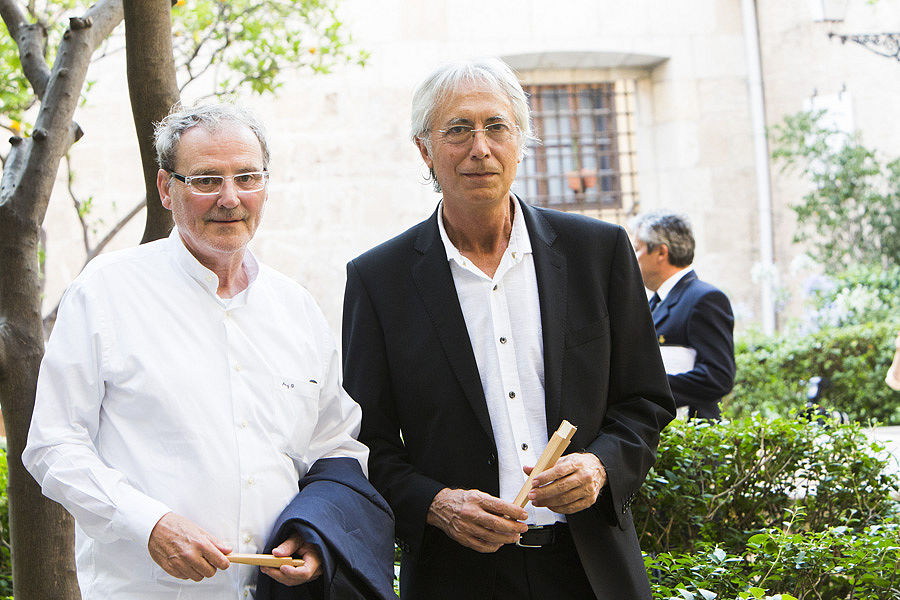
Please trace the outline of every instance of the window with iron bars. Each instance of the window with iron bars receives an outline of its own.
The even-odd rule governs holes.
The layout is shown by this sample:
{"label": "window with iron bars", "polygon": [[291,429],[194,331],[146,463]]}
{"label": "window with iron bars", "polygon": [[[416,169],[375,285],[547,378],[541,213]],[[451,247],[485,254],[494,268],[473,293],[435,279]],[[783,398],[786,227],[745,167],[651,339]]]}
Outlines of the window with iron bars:
{"label": "window with iron bars", "polygon": [[529,143],[529,153],[522,162],[513,190],[530,203],[557,209],[590,213],[614,213],[621,216],[631,214],[638,198],[634,144],[634,80],[582,84],[526,85],[534,126],[534,133],[541,143]]}

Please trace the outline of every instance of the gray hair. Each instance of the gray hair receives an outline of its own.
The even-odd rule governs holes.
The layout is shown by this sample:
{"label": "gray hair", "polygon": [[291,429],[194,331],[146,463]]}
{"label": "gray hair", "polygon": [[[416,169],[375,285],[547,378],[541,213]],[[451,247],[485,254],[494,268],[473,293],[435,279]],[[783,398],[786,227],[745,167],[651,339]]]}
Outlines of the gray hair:
{"label": "gray hair", "polygon": [[264,127],[254,114],[247,109],[236,104],[222,103],[213,103],[185,108],[179,104],[175,105],[169,115],[156,124],[154,128],[155,145],[158,163],[161,169],[173,172],[180,138],[186,131],[196,126],[200,126],[211,132],[218,131],[224,123],[236,123],[248,127],[255,135],[259,141],[263,160],[263,169],[268,167],[270,155]]}
{"label": "gray hair", "polygon": [[[430,153],[432,148],[430,135],[434,117],[440,106],[445,101],[463,85],[483,84],[496,93],[504,95],[511,103],[515,124],[520,131],[519,146],[519,158],[525,156],[529,139],[533,141],[531,118],[526,94],[510,67],[497,58],[484,58],[467,61],[462,61],[443,65],[433,72],[419,85],[414,94],[412,103],[410,136],[413,141],[422,140]],[[432,168],[430,176],[436,192],[441,192],[440,187]]]}
{"label": "gray hair", "polygon": [[693,263],[695,243],[690,222],[687,216],[663,210],[659,210],[635,216],[629,223],[629,228],[633,231],[636,238],[645,244],[648,252],[652,252],[657,246],[664,245],[668,247],[668,260],[671,265],[677,267],[686,267]]}

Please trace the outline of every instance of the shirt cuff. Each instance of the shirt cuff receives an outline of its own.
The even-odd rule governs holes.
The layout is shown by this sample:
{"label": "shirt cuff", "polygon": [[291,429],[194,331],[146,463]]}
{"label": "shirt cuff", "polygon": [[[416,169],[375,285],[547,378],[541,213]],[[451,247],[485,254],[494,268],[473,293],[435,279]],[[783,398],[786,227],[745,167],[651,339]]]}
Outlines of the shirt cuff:
{"label": "shirt cuff", "polygon": [[142,544],[147,548],[152,530],[161,518],[166,514],[172,511],[168,506],[144,494],[133,488],[127,487],[120,491],[121,495],[117,499],[118,513],[113,523],[113,529],[121,537]]}

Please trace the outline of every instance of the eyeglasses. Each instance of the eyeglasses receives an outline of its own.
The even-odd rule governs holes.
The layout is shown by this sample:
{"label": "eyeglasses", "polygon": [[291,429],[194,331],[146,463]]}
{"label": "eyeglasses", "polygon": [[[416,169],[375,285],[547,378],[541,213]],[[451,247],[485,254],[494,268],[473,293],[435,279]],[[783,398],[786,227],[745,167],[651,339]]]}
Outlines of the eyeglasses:
{"label": "eyeglasses", "polygon": [[261,171],[242,173],[226,176],[210,175],[185,176],[167,169],[171,176],[187,185],[194,194],[201,195],[214,195],[220,192],[226,179],[231,179],[237,192],[249,193],[264,190],[269,177],[268,171]]}
{"label": "eyeglasses", "polygon": [[477,132],[483,132],[489,141],[498,144],[506,143],[513,139],[518,130],[518,127],[507,122],[499,121],[487,125],[483,128],[479,129],[469,125],[456,125],[443,129],[436,130],[442,135],[441,140],[450,144],[463,144],[472,140]]}

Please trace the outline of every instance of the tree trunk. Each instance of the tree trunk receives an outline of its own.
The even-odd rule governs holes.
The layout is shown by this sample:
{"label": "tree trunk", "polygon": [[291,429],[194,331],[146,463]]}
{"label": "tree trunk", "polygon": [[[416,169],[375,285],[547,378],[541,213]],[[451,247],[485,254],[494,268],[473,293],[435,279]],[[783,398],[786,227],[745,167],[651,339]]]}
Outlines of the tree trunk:
{"label": "tree trunk", "polygon": [[179,90],[177,84],[171,38],[171,0],[124,0],[124,15],[126,34],[127,75],[132,109],[142,161],[147,203],[146,223],[142,243],[168,236],[173,224],[171,213],[161,205],[156,184],[158,168],[153,138],[153,124],[166,116],[171,108],[179,99]]}
{"label": "tree trunk", "polygon": [[80,598],[74,567],[74,530],[71,517],[60,505],[43,497],[39,486],[22,465],[20,457],[25,444],[32,411],[38,370],[43,351],[43,330],[40,316],[41,302],[38,274],[38,231],[35,224],[20,223],[13,219],[2,218],[0,223],[0,256],[6,273],[0,280],[0,304],[3,308],[3,325],[0,334],[6,359],[3,363],[3,375],[0,379],[0,396],[7,435],[9,476],[8,485],[14,590],[15,598],[24,600],[53,598],[67,600]]}
{"label": "tree trunk", "polygon": [[9,480],[8,488],[15,600],[77,600],[80,596],[74,570],[74,539],[72,521],[62,507],[43,497],[36,483],[22,466],[21,459],[33,410],[37,374],[43,351],[38,245],[41,226],[62,156],[80,136],[80,130],[72,120],[93,52],[122,19],[121,0],[100,0],[80,18],[72,18],[58,50],[53,70],[49,70],[36,50],[40,29],[29,25],[20,6],[12,0],[0,0],[0,15],[18,45],[23,68],[41,104],[31,139],[13,138],[0,183],[0,293],[0,400],[7,433]]}

